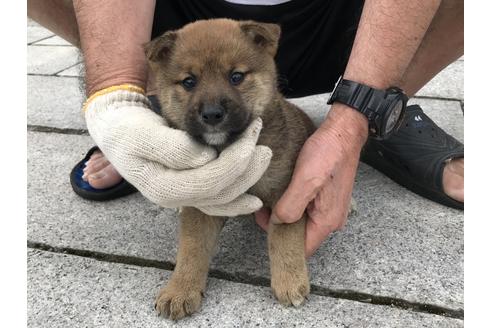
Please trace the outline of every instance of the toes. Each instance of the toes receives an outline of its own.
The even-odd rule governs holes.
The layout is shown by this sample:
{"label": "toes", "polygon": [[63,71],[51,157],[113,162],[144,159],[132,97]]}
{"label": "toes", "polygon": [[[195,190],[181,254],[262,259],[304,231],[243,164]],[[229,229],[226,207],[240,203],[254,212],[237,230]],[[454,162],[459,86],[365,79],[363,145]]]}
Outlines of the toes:
{"label": "toes", "polygon": [[188,298],[184,300],[184,305],[183,303],[184,309],[186,314],[191,314],[195,312],[199,309],[201,301],[201,297],[195,297],[191,298]]}
{"label": "toes", "polygon": [[178,320],[186,316],[190,315],[198,310],[200,306],[202,295],[198,292],[170,291],[164,289],[160,294],[157,299],[155,304],[155,308],[158,314],[172,320]]}
{"label": "toes", "polygon": [[304,304],[307,295],[302,292],[303,291],[298,290],[296,291],[286,291],[278,293],[279,292],[275,293],[275,297],[277,298],[278,302],[284,306],[291,306],[298,307]]}
{"label": "toes", "polygon": [[309,280],[307,274],[293,275],[284,274],[280,276],[272,277],[272,287],[273,293],[276,298],[282,305],[287,306],[291,306],[297,307],[302,305],[305,301],[310,292],[310,287]]}
{"label": "toes", "polygon": [[178,320],[182,318],[187,315],[186,310],[185,312],[184,304],[185,300],[181,299],[179,298],[181,297],[176,297],[171,300],[170,305],[170,314],[169,318],[172,320]]}
{"label": "toes", "polygon": [[96,161],[99,159],[104,158],[104,155],[100,152],[96,152],[92,154],[89,159],[85,162],[85,166],[86,168],[90,166]]}
{"label": "toes", "polygon": [[101,170],[95,173],[88,175],[87,180],[92,187],[97,189],[101,189],[108,188],[114,186],[123,180],[121,176],[112,165],[108,165]]}
{"label": "toes", "polygon": [[103,157],[96,158],[98,159],[88,161],[84,169],[84,173],[89,173],[90,174],[94,172],[98,171],[111,164],[110,163],[103,155]]}
{"label": "toes", "polygon": [[305,302],[306,298],[309,293],[309,288],[305,286],[301,285],[301,286],[292,289],[278,290],[274,290],[274,294],[277,299],[282,305],[286,306],[290,306],[299,307]]}
{"label": "toes", "polygon": [[87,181],[87,179],[88,175],[93,174],[98,171],[95,169],[93,169],[95,163],[98,163],[101,159],[105,159],[105,158],[101,152],[95,152],[85,163],[85,165],[83,169],[84,174],[82,178],[86,181]]}
{"label": "toes", "polygon": [[293,293],[289,293],[289,297],[293,306],[297,307],[301,305],[305,302],[306,298],[309,293],[309,287],[307,287],[303,285],[302,285]]}
{"label": "toes", "polygon": [[100,150],[96,150],[91,156],[90,159],[93,160],[104,156],[103,154]]}
{"label": "toes", "polygon": [[167,318],[169,318],[170,314],[170,301],[172,300],[163,297],[159,297],[156,302],[155,304],[155,308],[159,316],[163,316]]}

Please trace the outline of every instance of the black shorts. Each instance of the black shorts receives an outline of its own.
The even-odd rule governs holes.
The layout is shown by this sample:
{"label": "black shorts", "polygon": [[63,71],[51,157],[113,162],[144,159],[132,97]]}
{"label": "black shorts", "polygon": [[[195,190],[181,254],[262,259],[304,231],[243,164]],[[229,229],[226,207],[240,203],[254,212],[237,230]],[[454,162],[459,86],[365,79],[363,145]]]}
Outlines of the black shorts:
{"label": "black shorts", "polygon": [[152,38],[159,36],[166,31],[178,29],[187,24],[200,19],[219,18],[229,18],[239,20],[252,20],[263,22],[280,24],[282,31],[276,61],[279,80],[279,90],[287,97],[298,97],[322,93],[331,92],[339,76],[344,72],[355,36],[364,1],[360,0],[293,0],[279,5],[267,6],[234,4],[221,0],[157,0],[152,31]]}

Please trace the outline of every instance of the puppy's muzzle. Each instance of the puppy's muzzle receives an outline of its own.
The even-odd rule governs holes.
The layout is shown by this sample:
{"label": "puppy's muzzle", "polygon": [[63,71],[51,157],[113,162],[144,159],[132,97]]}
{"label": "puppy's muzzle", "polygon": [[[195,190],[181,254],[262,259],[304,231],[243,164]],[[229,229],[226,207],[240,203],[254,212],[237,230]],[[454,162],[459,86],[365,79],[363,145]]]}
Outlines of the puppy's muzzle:
{"label": "puppy's muzzle", "polygon": [[224,121],[226,115],[226,111],[224,107],[219,104],[206,104],[204,105],[203,105],[199,112],[199,114],[201,121],[205,124],[210,126],[214,126],[217,125],[223,121]]}
{"label": "puppy's muzzle", "polygon": [[233,141],[249,125],[249,116],[247,110],[238,103],[230,99],[222,98],[202,102],[197,109],[189,111],[188,124],[187,128],[191,135],[196,136],[198,140],[214,146],[221,146]]}

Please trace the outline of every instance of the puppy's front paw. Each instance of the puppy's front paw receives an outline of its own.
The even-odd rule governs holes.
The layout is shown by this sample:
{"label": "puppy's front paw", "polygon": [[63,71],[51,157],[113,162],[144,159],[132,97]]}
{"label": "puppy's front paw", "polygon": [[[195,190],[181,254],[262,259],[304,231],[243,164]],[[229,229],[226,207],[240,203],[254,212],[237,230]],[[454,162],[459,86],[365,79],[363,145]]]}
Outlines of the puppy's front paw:
{"label": "puppy's front paw", "polygon": [[168,285],[161,289],[155,303],[155,308],[158,314],[163,316],[172,320],[178,320],[195,312],[200,308],[202,297],[202,291],[197,290],[181,288]]}
{"label": "puppy's front paw", "polygon": [[310,285],[307,270],[303,270],[299,272],[279,272],[275,274],[272,274],[271,284],[273,292],[278,301],[284,306],[288,306],[292,305],[297,307],[303,304],[310,291]]}

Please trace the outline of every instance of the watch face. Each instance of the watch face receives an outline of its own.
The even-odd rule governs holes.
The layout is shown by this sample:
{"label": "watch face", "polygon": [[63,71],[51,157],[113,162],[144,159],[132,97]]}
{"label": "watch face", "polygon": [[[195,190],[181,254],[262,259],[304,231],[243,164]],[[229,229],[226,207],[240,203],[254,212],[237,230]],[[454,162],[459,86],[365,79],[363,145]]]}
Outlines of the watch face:
{"label": "watch face", "polygon": [[391,111],[388,117],[385,128],[385,134],[389,134],[395,128],[397,123],[398,123],[403,107],[403,102],[401,99],[396,102]]}

